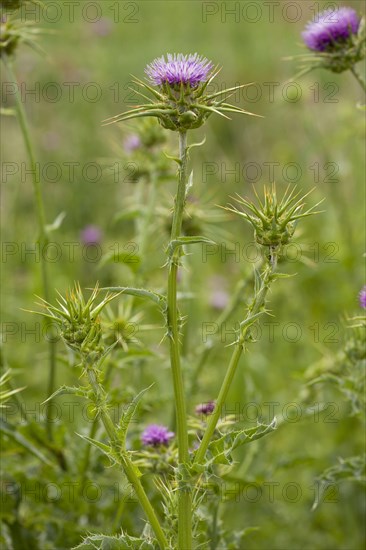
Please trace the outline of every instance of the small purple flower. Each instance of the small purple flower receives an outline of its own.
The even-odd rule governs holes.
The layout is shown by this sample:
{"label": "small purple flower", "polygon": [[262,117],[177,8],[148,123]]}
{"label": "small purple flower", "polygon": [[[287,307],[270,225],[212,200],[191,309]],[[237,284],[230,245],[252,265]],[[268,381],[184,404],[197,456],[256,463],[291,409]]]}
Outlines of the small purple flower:
{"label": "small purple flower", "polygon": [[359,303],[362,308],[366,309],[366,284],[361,290],[359,293]]}
{"label": "small purple flower", "polygon": [[87,245],[94,244],[99,244],[102,238],[102,233],[99,227],[98,227],[94,225],[87,225],[81,232],[81,239],[83,243],[83,244]]}
{"label": "small purple flower", "polygon": [[317,15],[316,19],[308,23],[305,30],[302,34],[302,38],[309,49],[321,52],[338,44],[344,42],[353,34],[357,34],[360,22],[360,19],[355,10],[349,7],[342,7],[335,11],[331,9],[327,9]]}
{"label": "small purple flower", "polygon": [[204,403],[199,404],[196,408],[195,410],[197,414],[209,415],[210,414],[214,411],[216,403],[214,402],[216,401],[211,400],[211,401]]}
{"label": "small purple flower", "polygon": [[164,84],[173,85],[182,83],[186,85],[189,84],[191,88],[196,88],[198,85],[206,80],[209,73],[212,69],[213,65],[210,61],[196,53],[187,55],[180,54],[167,54],[167,62],[164,56],[157,58],[146,67],[145,71],[151,81],[155,85],[160,86]]}
{"label": "small purple flower", "polygon": [[95,34],[102,37],[107,36],[110,34],[113,28],[113,23],[110,18],[104,17],[102,17],[97,21],[93,23],[92,28]]}
{"label": "small purple flower", "polygon": [[221,289],[216,289],[212,294],[210,300],[210,305],[214,308],[218,310],[223,310],[227,305],[229,301],[229,296],[227,292],[225,290]]}
{"label": "small purple flower", "polygon": [[174,433],[169,431],[165,426],[160,425],[152,424],[145,429],[142,435],[141,439],[143,444],[147,446],[151,446],[168,445],[170,439],[174,437]]}
{"label": "small purple flower", "polygon": [[137,149],[141,147],[141,142],[140,137],[136,134],[130,134],[132,135],[127,136],[123,143],[124,150],[128,153],[130,153]]}

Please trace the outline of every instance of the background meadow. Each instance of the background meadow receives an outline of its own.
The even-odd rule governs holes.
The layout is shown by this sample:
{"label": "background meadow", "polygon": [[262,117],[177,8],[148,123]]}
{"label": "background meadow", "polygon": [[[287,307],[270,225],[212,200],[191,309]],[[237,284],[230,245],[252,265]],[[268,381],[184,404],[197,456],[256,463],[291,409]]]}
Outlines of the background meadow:
{"label": "background meadow", "polygon": [[[304,222],[280,269],[297,276],[276,283],[269,298],[273,317],[268,317],[242,362],[227,403],[227,413],[234,413],[244,425],[255,425],[257,416],[268,422],[274,414],[285,420],[274,434],[237,452],[237,464],[222,488],[220,513],[227,528],[249,529],[244,547],[250,550],[358,550],[364,546],[364,474],[361,463],[345,468],[321,495],[320,504],[312,511],[320,474],[343,459],[364,453],[364,420],[356,397],[362,395],[361,380],[341,383],[326,381],[308,385],[317,375],[334,371],[347,339],[344,319],[361,313],[357,295],[364,282],[364,178],[365,160],[363,92],[350,73],[338,75],[317,69],[293,84],[287,83],[299,71],[299,61],[284,59],[304,53],[300,33],[316,9],[346,4],[362,12],[363,2],[293,2],[103,1],[75,3],[73,18],[68,3],[44,1],[46,12],[35,11],[36,25],[46,31],[39,39],[43,56],[21,45],[14,64],[29,119],[40,171],[48,224],[64,211],[66,215],[45,252],[50,271],[52,301],[78,280],[83,288],[102,286],[136,286],[142,279],[153,289],[164,290],[164,248],[168,242],[169,215],[175,188],[175,167],[163,155],[177,153],[176,135],[166,132],[167,141],[153,153],[155,159],[165,159],[148,239],[141,252],[138,210],[148,199],[151,184],[134,176],[146,168],[143,153],[126,150],[126,139],[143,127],[138,121],[102,127],[102,121],[139,103],[131,87],[131,73],[142,79],[146,64],[167,52],[200,53],[222,67],[215,86],[225,88],[240,83],[254,83],[231,101],[264,118],[233,116],[231,121],[212,116],[205,126],[191,133],[197,143],[206,137],[204,146],[192,150],[193,184],[189,209],[200,232],[217,241],[217,247],[192,247],[181,274],[182,312],[190,318],[184,329],[184,368],[191,385],[190,414],[198,403],[216,397],[231,350],[232,330],[252,290],[251,275],[256,255],[251,229],[235,216],[214,222],[235,193],[253,198],[253,189],[275,181],[279,191],[296,184],[305,191],[316,188],[307,201],[312,204],[324,198],[323,213]],[[65,395],[56,399],[53,449],[48,449],[41,431],[48,373],[47,346],[40,318],[30,313],[42,291],[34,198],[22,138],[15,116],[1,118],[2,194],[2,367],[14,369],[14,386],[25,387],[19,396],[33,421],[31,428],[21,417],[14,401],[3,414],[21,433],[51,457],[62,448],[69,468],[58,471],[26,452],[17,442],[4,437],[4,479],[18,485],[17,495],[5,493],[3,548],[72,548],[88,530],[112,533],[120,527],[135,531],[144,524],[134,499],[118,499],[115,494],[128,494],[126,486],[119,486],[121,476],[93,448],[89,476],[98,479],[100,491],[86,498],[71,498],[65,488],[80,470],[80,454],[87,444],[74,435],[88,430],[80,400]],[[118,405],[154,382],[133,425],[130,445],[138,448],[141,430],[152,421],[173,425],[173,406],[163,318],[142,302],[123,297],[110,308],[119,319],[126,345],[117,351],[110,384]],[[78,383],[79,370],[68,367],[64,345],[58,342],[57,385]],[[217,325],[218,316],[243,278],[250,279],[240,294],[241,303],[227,323]],[[100,244],[86,246],[80,233],[90,224],[100,228]],[[50,483],[63,489],[55,495],[26,493],[31,486]],[[198,351],[214,346],[202,371],[196,372]],[[2,102],[11,109],[13,98],[2,73]],[[118,261],[125,252],[131,261]]]}

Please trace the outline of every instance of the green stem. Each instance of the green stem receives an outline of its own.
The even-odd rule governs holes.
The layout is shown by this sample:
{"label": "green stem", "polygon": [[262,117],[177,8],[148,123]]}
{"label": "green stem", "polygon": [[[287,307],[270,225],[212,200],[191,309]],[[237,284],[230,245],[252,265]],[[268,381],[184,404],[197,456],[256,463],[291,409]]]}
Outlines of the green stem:
{"label": "green stem", "polygon": [[362,75],[359,73],[355,67],[352,67],[350,70],[357,80],[365,92],[366,92],[366,82]]}
{"label": "green stem", "polygon": [[[39,243],[42,251],[48,242],[45,212],[40,181],[37,177],[36,162],[26,114],[23,104],[16,77],[14,73],[11,60],[4,54],[2,59],[12,82],[15,88],[15,106],[19,123],[30,165],[37,213],[39,234]],[[51,334],[49,345],[49,376],[47,388],[47,394],[48,396],[54,393],[55,389],[56,353],[56,346]],[[49,281],[47,264],[43,254],[40,253],[40,260],[44,299],[49,302]],[[51,402],[47,401],[45,409],[48,435],[52,440],[52,421],[50,413]]]}
{"label": "green stem", "polygon": [[122,468],[129,482],[132,486],[139,501],[148,519],[158,541],[162,550],[168,548],[168,543],[152,506],[146,494],[138,476],[136,470],[125,449],[122,449],[117,431],[111,418],[104,400],[104,391],[98,381],[96,373],[94,370],[86,366],[86,370],[89,382],[93,391],[96,403],[100,417],[110,441],[111,446],[119,457]]}
{"label": "green stem", "polygon": [[[87,478],[91,453],[91,445],[87,443],[85,450],[79,469],[80,474],[79,489],[79,494],[82,496],[85,485]],[[89,432],[88,437],[94,439],[98,428],[99,422],[99,418],[97,412],[93,419]],[[104,383],[105,385],[108,381],[112,371],[112,364],[110,361],[105,372]]]}
{"label": "green stem", "polygon": [[[180,359],[179,328],[179,314],[177,306],[177,275],[179,263],[180,251],[178,246],[169,261],[167,301],[167,323],[170,346],[170,359],[172,372],[176,413],[178,448],[178,468],[180,476],[178,495],[178,550],[191,550],[192,546],[191,491],[186,470],[186,466],[189,460],[188,435],[186,413],[186,401]],[[179,180],[175,203],[171,233],[171,241],[177,239],[181,233],[183,215],[186,197],[186,190],[188,178],[187,167],[188,154],[187,145],[187,132],[179,132]]]}
{"label": "green stem", "polygon": [[276,253],[273,249],[268,265],[265,268],[261,278],[261,286],[256,294],[244,320],[241,324],[240,334],[235,346],[228,368],[217,399],[215,409],[210,417],[203,437],[195,457],[194,462],[199,463],[203,463],[205,455],[218,422],[220,418],[222,409],[224,404],[237,368],[238,364],[247,340],[250,335],[250,320],[262,310],[265,304],[265,300],[269,289],[273,274],[276,268]]}

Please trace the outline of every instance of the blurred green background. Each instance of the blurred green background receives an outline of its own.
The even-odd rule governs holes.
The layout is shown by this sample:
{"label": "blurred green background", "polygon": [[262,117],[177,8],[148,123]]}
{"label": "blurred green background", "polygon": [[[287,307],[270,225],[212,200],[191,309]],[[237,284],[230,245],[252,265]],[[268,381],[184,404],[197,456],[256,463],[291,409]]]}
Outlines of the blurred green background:
{"label": "blurred green background", "polygon": [[[270,296],[274,337],[269,339],[269,327],[263,327],[259,342],[250,346],[229,396],[228,410],[255,402],[267,421],[270,402],[276,414],[303,396],[305,375],[310,366],[326,360],[330,363],[343,341],[342,317],[359,313],[357,295],[364,280],[364,176],[365,160],[363,92],[350,72],[338,75],[317,69],[292,85],[287,82],[298,73],[300,61],[285,59],[305,52],[301,42],[301,30],[317,9],[329,6],[330,2],[247,2],[147,1],[127,2],[106,0],[101,2],[75,2],[73,18],[68,3],[43,2],[47,9],[36,24],[47,32],[38,39],[46,54],[42,56],[22,45],[15,60],[15,70],[25,101],[40,169],[47,219],[50,224],[62,211],[67,214],[60,229],[52,234],[58,256],[49,263],[53,298],[57,289],[63,294],[75,279],[90,289],[98,279],[101,285],[134,285],[136,275],[128,266],[116,263],[101,266],[84,256],[80,233],[88,224],[98,225],[103,234],[101,248],[103,254],[135,242],[134,220],[115,220],[136,195],[137,185],[128,179],[134,157],[124,151],[123,141],[138,128],[138,122],[103,127],[100,122],[133,106],[139,101],[131,90],[131,73],[142,79],[146,64],[167,52],[198,52],[222,67],[215,86],[229,87],[239,83],[254,83],[232,101],[264,118],[233,116],[231,122],[214,116],[203,127],[190,133],[191,141],[207,140],[203,146],[191,151],[194,180],[192,195],[203,210],[226,204],[235,193],[252,197],[252,183],[258,190],[275,179],[279,192],[295,183],[306,192],[316,186],[307,203],[312,204],[324,198],[324,213],[302,223],[296,241],[302,249],[298,262],[285,260],[280,269],[297,277],[277,282]],[[342,457],[359,454],[364,447],[361,419],[347,416],[348,405],[335,390],[311,398],[335,404],[334,422],[309,416],[283,426],[272,436],[253,445],[252,456],[238,452],[238,480],[260,483],[264,494],[257,499],[249,492],[221,506],[228,528],[259,527],[246,537],[248,550],[332,549],[355,550],[363,548],[365,495],[356,483],[344,482],[329,500],[311,512],[315,477]],[[2,207],[3,273],[2,297],[4,354],[9,365],[20,372],[17,382],[27,386],[22,395],[29,406],[44,398],[47,378],[47,348],[43,338],[24,333],[39,321],[22,309],[34,309],[35,295],[42,295],[39,260],[26,250],[36,246],[37,228],[34,198],[22,138],[15,117],[3,117],[1,152],[3,163]],[[217,295],[225,301],[243,276],[250,277],[253,263],[245,257],[245,246],[254,240],[250,229],[238,218],[231,217],[219,230],[210,225],[209,236],[224,244],[206,259],[203,247],[192,248],[182,282],[194,297],[184,302],[183,311],[191,316],[185,328],[185,368],[190,371],[196,349],[202,345],[205,326],[217,318]],[[164,342],[138,375],[123,365],[123,379],[140,389],[155,380],[159,407],[144,419],[165,421],[171,406],[170,380]],[[194,404],[216,396],[231,350],[226,347],[233,339],[228,334],[198,378]],[[157,211],[153,234],[143,261],[152,288],[164,288],[164,248],[168,240]],[[144,319],[157,327],[140,339],[157,346],[164,334],[163,320],[149,310]],[[173,166],[170,178],[159,184],[159,200],[169,209],[175,188]],[[57,375],[58,385],[78,378],[60,362]],[[171,155],[177,151],[177,137],[170,132],[162,149]],[[13,106],[12,94],[6,92],[7,76],[1,75],[4,107]],[[286,497],[286,484],[296,483],[301,487],[301,498]],[[277,483],[273,500],[262,483]],[[343,2],[360,12],[363,2]],[[146,200],[147,190],[139,185],[141,200]],[[239,245],[240,255],[224,254]],[[240,320],[239,309],[227,327]],[[74,259],[70,255],[70,242],[75,249]],[[251,285],[244,290],[250,298]]]}

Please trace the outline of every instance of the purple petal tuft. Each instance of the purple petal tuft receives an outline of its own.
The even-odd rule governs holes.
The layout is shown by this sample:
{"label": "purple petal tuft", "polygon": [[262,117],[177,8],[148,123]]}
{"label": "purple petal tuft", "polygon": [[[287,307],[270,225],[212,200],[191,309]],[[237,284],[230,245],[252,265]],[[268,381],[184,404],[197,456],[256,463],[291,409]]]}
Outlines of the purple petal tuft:
{"label": "purple petal tuft", "polygon": [[156,59],[146,67],[145,72],[153,84],[159,86],[166,83],[170,85],[183,83],[188,84],[193,88],[197,87],[200,83],[205,81],[209,73],[213,67],[212,63],[205,58],[197,54],[184,55],[180,53],[178,54],[167,54],[167,62],[164,56]]}
{"label": "purple petal tuft", "polygon": [[318,14],[315,21],[309,22],[305,30],[302,34],[302,38],[309,49],[317,51],[323,51],[334,44],[343,42],[349,38],[351,34],[356,34],[358,31],[360,19],[354,9],[347,7],[342,7],[335,11],[329,8]]}
{"label": "purple petal tuft", "polygon": [[169,431],[165,426],[152,424],[145,429],[142,435],[141,439],[143,444],[149,446],[168,445],[170,439],[174,437],[174,433]]}
{"label": "purple petal tuft", "polygon": [[366,309],[366,284],[361,290],[359,293],[359,302],[361,307],[365,309]]}

